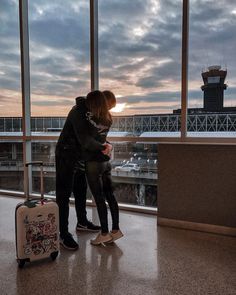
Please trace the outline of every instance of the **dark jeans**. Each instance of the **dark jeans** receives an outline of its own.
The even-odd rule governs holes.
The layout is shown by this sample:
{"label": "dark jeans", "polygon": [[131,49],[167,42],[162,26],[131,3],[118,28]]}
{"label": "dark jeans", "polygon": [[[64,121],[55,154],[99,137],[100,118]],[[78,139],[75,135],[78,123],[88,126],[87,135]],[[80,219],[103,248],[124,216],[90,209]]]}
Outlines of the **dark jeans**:
{"label": "dark jeans", "polygon": [[105,201],[107,201],[111,212],[112,220],[112,229],[115,230],[119,229],[119,210],[117,202],[113,193],[112,183],[111,176],[111,164],[108,162],[86,162],[86,174],[88,183],[96,203],[99,217],[101,225],[102,233],[106,233],[109,231],[108,228],[107,207]]}
{"label": "dark jeans", "polygon": [[69,207],[69,199],[73,190],[75,201],[75,206],[77,217],[79,223],[85,224],[87,220],[86,203],[87,182],[86,181],[85,170],[83,162],[79,162],[74,153],[70,151],[66,150],[67,151],[56,152],[56,201],[59,207],[59,214],[60,232],[61,236],[65,235],[68,231]]}

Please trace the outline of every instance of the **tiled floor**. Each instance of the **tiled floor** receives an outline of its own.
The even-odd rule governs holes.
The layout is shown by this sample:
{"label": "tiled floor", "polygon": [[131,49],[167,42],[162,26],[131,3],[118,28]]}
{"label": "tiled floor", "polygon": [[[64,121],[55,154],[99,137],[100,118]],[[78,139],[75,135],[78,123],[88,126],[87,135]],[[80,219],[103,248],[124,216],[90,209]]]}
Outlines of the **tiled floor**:
{"label": "tiled floor", "polygon": [[[208,294],[217,295],[236,294],[236,238],[215,235],[161,227],[156,227],[156,217],[140,214],[121,212],[121,228],[126,236],[113,245],[95,247],[90,245],[89,241],[95,234],[87,233],[81,234],[77,237],[74,230],[75,224],[75,209],[71,207],[70,225],[71,230],[79,240],[80,248],[77,252],[62,250],[56,261],[46,260],[40,262],[28,264],[24,269],[19,269],[15,260],[14,223],[14,209],[19,200],[7,197],[0,197],[0,291],[0,295],[57,294],[76,294],[83,295],[94,294],[99,295],[120,294],[124,295],[132,294],[136,295],[143,294],[147,295],[156,294],[204,295]],[[88,215],[93,221],[97,221],[96,209],[88,208]]]}

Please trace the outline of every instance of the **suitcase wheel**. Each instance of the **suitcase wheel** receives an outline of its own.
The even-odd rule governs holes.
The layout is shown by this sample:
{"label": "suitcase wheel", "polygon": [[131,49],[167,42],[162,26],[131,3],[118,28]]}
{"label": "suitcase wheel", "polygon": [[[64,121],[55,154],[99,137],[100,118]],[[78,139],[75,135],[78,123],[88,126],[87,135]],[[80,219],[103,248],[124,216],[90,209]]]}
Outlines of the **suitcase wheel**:
{"label": "suitcase wheel", "polygon": [[17,262],[18,262],[18,266],[19,268],[23,268],[25,264],[26,261],[23,259],[18,259]]}
{"label": "suitcase wheel", "polygon": [[52,260],[54,261],[57,257],[59,252],[57,251],[53,252],[52,251],[51,255],[50,255]]}

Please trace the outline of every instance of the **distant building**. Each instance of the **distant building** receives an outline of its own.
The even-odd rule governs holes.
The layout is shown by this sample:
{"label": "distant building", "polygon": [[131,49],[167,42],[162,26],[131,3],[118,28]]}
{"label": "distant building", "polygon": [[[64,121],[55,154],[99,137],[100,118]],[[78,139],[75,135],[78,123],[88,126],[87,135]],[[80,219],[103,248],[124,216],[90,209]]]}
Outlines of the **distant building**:
{"label": "distant building", "polygon": [[[202,113],[236,113],[236,107],[224,107],[224,90],[228,89],[225,83],[225,79],[227,74],[227,70],[221,70],[221,66],[216,65],[214,66],[210,66],[206,72],[202,72],[202,77],[204,84],[201,88],[203,92],[203,108],[189,108],[188,111],[189,114]],[[173,110],[173,113],[177,114],[181,113],[181,109]]]}
{"label": "distant building", "polygon": [[202,73],[202,76],[204,84],[201,88],[204,93],[204,110],[207,112],[222,112],[224,108],[223,106],[224,100],[224,90],[228,87],[225,83],[224,84],[227,73],[227,71],[221,70],[221,66],[212,66],[208,68],[208,71]]}

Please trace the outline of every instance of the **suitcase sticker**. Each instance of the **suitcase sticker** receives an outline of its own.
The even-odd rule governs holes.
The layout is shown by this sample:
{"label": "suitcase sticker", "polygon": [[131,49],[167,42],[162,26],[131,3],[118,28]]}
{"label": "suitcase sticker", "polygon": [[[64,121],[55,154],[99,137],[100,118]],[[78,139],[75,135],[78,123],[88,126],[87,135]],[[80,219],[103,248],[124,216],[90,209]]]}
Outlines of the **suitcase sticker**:
{"label": "suitcase sticker", "polygon": [[[57,242],[58,238],[56,220],[55,214],[49,213],[47,216],[46,220],[30,221],[27,214],[24,221],[25,226],[26,240],[26,244],[23,246],[25,255],[30,255],[32,252],[34,255],[38,255],[50,252],[57,251]],[[41,218],[40,214],[38,217]]]}

